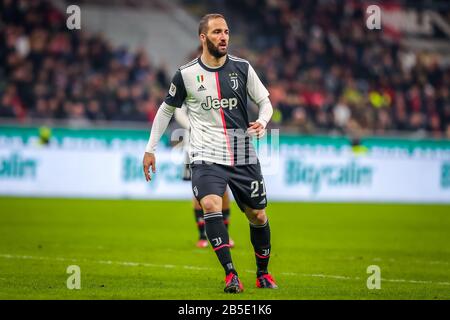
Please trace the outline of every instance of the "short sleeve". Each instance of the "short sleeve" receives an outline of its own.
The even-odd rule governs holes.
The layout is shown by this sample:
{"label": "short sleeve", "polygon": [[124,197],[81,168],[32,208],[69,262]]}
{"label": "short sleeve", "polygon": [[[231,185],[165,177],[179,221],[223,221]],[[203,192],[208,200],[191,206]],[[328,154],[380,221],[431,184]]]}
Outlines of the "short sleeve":
{"label": "short sleeve", "polygon": [[250,64],[248,68],[247,87],[247,91],[251,99],[257,104],[270,95],[269,94],[269,93],[259,78],[255,71],[251,65]]}
{"label": "short sleeve", "polygon": [[171,82],[169,90],[164,102],[168,105],[173,107],[180,108],[182,107],[183,103],[187,96],[185,87],[181,72],[180,70],[177,70]]}

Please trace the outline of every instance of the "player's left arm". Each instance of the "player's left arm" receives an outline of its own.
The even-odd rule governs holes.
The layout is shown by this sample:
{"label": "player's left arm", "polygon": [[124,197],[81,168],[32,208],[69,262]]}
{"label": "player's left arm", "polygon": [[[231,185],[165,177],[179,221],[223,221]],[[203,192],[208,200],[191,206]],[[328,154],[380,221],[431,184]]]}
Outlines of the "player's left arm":
{"label": "player's left arm", "polygon": [[257,75],[255,71],[251,65],[249,65],[247,81],[247,91],[251,99],[257,104],[259,108],[259,112],[258,119],[254,122],[249,123],[248,133],[254,135],[255,135],[259,138],[265,135],[265,130],[272,116],[273,112],[273,108],[271,103],[269,99],[269,93]]}
{"label": "player's left arm", "polygon": [[265,97],[259,104],[258,102],[259,112],[258,119],[254,122],[250,122],[249,125],[248,131],[250,134],[254,134],[259,138],[260,138],[265,135],[266,129],[266,127],[272,116],[273,112],[273,108],[270,101],[268,97]]}

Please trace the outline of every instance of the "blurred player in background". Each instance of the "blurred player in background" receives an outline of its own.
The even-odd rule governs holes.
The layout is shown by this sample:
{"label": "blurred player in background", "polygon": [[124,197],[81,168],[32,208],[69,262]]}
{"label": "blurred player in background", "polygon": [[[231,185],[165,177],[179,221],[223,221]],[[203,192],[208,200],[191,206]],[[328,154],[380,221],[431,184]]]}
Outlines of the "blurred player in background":
{"label": "blurred player in background", "polygon": [[[186,159],[184,160],[185,166],[183,172],[183,180],[187,181],[191,181],[191,173],[189,157],[188,151],[189,131],[190,127],[189,123],[189,119],[187,115],[187,109],[185,105],[181,108],[176,108],[174,115],[176,120],[181,127],[185,129],[185,134],[183,138],[183,147],[184,145]],[[197,199],[193,196],[193,205],[194,215],[197,226],[199,233],[199,239],[195,245],[200,248],[206,248],[208,245],[208,241],[205,229],[205,223],[203,215],[203,211],[200,204]],[[222,208],[223,220],[226,227],[229,228],[230,218],[230,199],[228,189],[227,189],[222,199]],[[230,237],[229,242],[231,249],[235,246],[234,242]]]}
{"label": "blurred player in background", "polygon": [[[225,272],[225,293],[239,293],[244,289],[232,261],[228,231],[223,221],[222,207],[222,199],[228,184],[240,209],[245,213],[250,225],[250,237],[256,260],[256,286],[260,288],[276,289],[277,285],[267,270],[271,251],[270,228],[265,209],[267,205],[266,191],[259,161],[251,140],[251,136],[262,137],[265,133],[265,129],[273,114],[273,108],[268,97],[269,93],[248,61],[227,54],[229,37],[229,30],[224,17],[219,14],[209,14],[202,18],[199,25],[199,36],[203,51],[200,57],[183,66],[175,73],[166,98],[159,108],[153,123],[149,140],[143,157],[143,169],[147,181],[151,181],[150,168],[154,174],[156,170],[155,150],[176,109],[187,105],[190,128],[190,142],[189,155],[191,164],[193,193],[203,209],[206,234]],[[248,96],[259,106],[258,119],[254,122],[249,122],[247,110]]]}

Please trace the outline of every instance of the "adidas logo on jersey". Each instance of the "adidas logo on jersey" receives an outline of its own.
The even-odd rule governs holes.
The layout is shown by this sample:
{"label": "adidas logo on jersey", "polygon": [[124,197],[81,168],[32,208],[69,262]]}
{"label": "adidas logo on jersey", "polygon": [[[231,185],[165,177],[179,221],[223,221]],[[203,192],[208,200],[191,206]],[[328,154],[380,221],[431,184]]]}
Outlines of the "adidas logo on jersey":
{"label": "adidas logo on jersey", "polygon": [[238,101],[237,98],[230,98],[228,99],[224,98],[219,100],[218,98],[214,98],[214,100],[211,96],[207,96],[206,99],[206,103],[201,104],[202,108],[206,110],[210,110],[211,108],[215,109],[224,108],[222,109],[229,108],[231,111],[233,108],[237,108]]}
{"label": "adidas logo on jersey", "polygon": [[198,92],[208,90],[202,85],[198,88],[197,92],[198,90]]}

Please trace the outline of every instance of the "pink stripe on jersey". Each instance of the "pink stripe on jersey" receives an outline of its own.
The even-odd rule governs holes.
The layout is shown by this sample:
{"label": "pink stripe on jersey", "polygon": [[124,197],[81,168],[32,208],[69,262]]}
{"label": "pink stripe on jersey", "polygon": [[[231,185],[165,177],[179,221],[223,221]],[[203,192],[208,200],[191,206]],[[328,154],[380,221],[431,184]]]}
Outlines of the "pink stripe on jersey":
{"label": "pink stripe on jersey", "polygon": [[[234,155],[231,149],[231,147],[228,134],[227,135],[226,123],[224,113],[222,108],[220,108],[220,110],[222,121],[225,137],[226,138],[227,148],[229,152],[231,160],[231,164],[233,167],[234,163]],[[216,84],[218,95],[218,99],[220,100],[222,99],[221,94],[219,78],[219,76],[218,72],[215,72]]]}

